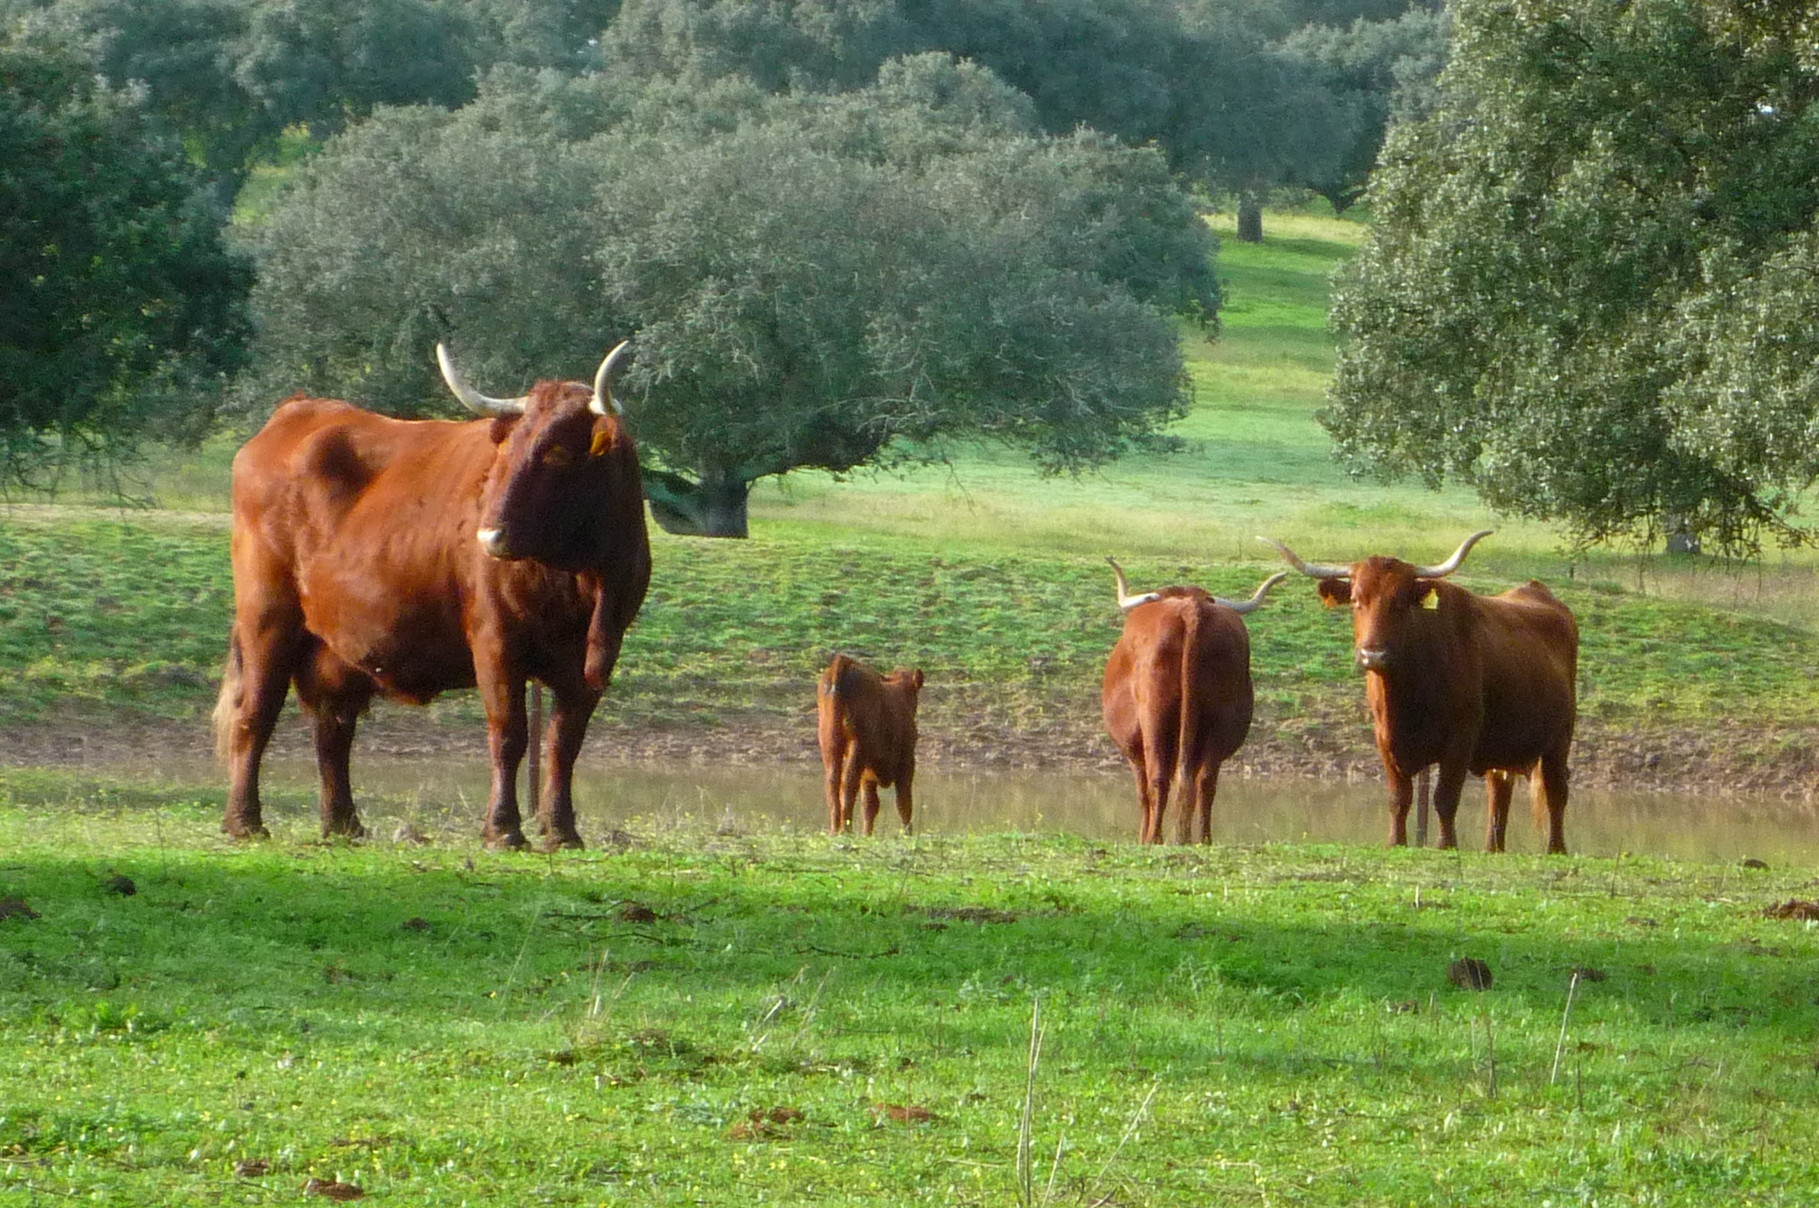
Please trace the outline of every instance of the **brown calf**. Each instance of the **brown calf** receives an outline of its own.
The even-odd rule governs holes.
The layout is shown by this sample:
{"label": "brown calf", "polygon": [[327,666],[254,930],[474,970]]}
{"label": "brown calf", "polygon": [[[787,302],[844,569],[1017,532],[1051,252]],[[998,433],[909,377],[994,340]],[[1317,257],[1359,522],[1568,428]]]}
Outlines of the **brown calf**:
{"label": "brown calf", "polygon": [[880,808],[878,788],[895,786],[895,800],[905,834],[912,832],[912,791],[917,733],[915,714],[924,676],[920,670],[895,670],[886,677],[841,653],[836,655],[818,681],[818,738],[825,769],[825,791],[831,835],[845,832],[853,823],[855,802],[861,787],[865,793],[861,832],[871,836]]}
{"label": "brown calf", "polygon": [[1102,688],[1102,711],[1107,730],[1126,757],[1135,778],[1142,814],[1139,837],[1142,843],[1160,843],[1171,785],[1180,779],[1179,842],[1187,842],[1197,821],[1199,842],[1210,842],[1210,815],[1221,765],[1243,744],[1251,722],[1254,702],[1248,635],[1242,616],[1255,610],[1271,587],[1287,576],[1283,571],[1266,580],[1248,602],[1236,603],[1215,597],[1196,587],[1172,587],[1132,596],[1117,561],[1108,558],[1116,576],[1118,601],[1125,614],[1124,630],[1107,661]]}

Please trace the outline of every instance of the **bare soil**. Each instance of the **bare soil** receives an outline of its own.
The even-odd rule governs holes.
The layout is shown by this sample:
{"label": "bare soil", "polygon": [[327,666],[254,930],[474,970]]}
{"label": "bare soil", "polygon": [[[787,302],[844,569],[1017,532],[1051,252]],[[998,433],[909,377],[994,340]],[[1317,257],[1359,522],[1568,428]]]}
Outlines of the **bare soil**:
{"label": "bare soil", "polygon": [[[1581,718],[1575,743],[1573,775],[1576,786],[1690,794],[1755,795],[1809,801],[1819,797],[1819,726],[1737,726]],[[1123,761],[1092,715],[1009,724],[1001,716],[947,707],[922,717],[919,764],[946,770],[994,769],[1123,770]],[[789,717],[761,710],[698,724],[629,725],[614,719],[608,707],[595,717],[584,759],[638,763],[818,764],[812,708]],[[0,766],[92,767],[116,774],[148,759],[200,761],[213,754],[207,717],[181,722],[139,716],[71,717],[45,722],[0,724]],[[1230,771],[1263,778],[1373,779],[1381,773],[1362,704],[1321,715],[1258,719]],[[472,718],[438,717],[429,711],[382,706],[363,723],[357,749],[360,759],[383,757],[485,759],[485,727]],[[308,756],[308,728],[292,708],[275,734],[273,751],[292,756]]]}

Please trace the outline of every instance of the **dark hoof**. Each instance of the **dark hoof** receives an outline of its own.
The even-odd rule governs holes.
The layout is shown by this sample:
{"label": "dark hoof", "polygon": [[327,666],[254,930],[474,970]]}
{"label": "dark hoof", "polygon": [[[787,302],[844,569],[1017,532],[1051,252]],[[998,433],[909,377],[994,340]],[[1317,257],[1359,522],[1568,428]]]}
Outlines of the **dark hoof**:
{"label": "dark hoof", "polygon": [[323,832],[324,841],[335,838],[342,838],[352,841],[365,839],[368,833],[364,825],[356,819],[348,823],[333,823],[325,826]]}
{"label": "dark hoof", "polygon": [[221,828],[224,834],[239,840],[261,840],[270,838],[270,831],[261,823],[229,819],[224,821]]}
{"label": "dark hoof", "polygon": [[496,850],[521,850],[528,846],[527,841],[519,829],[506,832],[483,832],[482,838],[484,843],[488,848]]}
{"label": "dark hoof", "polygon": [[548,852],[563,850],[581,850],[585,848],[584,840],[577,834],[572,833],[565,835],[547,837],[542,846],[542,850]]}

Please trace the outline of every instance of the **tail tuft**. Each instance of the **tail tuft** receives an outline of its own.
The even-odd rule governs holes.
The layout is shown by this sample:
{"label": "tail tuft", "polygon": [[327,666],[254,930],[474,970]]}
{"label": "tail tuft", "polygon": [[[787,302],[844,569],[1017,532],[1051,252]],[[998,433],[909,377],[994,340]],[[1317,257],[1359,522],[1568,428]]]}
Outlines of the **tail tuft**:
{"label": "tail tuft", "polygon": [[242,656],[237,631],[230,638],[229,648],[223,671],[220,691],[212,716],[217,759],[225,763],[230,756],[232,736],[242,698]]}

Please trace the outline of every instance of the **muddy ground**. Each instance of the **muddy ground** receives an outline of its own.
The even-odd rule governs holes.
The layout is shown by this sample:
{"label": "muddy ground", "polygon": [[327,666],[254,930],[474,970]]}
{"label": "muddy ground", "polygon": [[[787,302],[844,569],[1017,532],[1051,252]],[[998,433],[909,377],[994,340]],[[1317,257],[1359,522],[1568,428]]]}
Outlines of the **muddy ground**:
{"label": "muddy ground", "polygon": [[[1576,786],[1699,794],[1748,794],[1809,801],[1819,797],[1819,727],[1619,722],[1582,717],[1574,747],[1573,775]],[[921,766],[946,770],[1049,768],[1122,772],[1122,761],[1090,710],[1061,721],[1010,724],[991,715],[948,707],[922,717]],[[787,716],[758,711],[705,724],[625,725],[604,708],[593,724],[583,758],[592,761],[816,765],[813,711]],[[185,721],[125,717],[75,718],[0,725],[0,765],[92,768],[119,774],[151,761],[206,759],[213,748],[206,717]],[[1376,778],[1381,774],[1362,705],[1323,716],[1259,717],[1229,771],[1262,778]],[[362,726],[355,757],[363,761],[386,756],[485,758],[485,728],[473,717],[450,717],[402,707],[381,706]],[[274,739],[274,751],[299,756],[309,753],[308,728],[292,706]]]}

